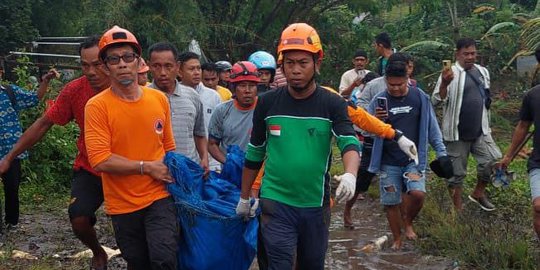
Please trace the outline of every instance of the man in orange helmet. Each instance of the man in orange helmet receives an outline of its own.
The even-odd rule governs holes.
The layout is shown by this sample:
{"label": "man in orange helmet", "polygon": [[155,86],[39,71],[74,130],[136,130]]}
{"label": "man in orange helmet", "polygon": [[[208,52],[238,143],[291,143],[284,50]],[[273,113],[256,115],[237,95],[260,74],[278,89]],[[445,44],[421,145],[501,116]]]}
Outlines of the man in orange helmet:
{"label": "man in orange helmet", "polygon": [[103,34],[99,43],[99,55],[111,81],[111,86],[88,101],[85,110],[85,135],[89,161],[93,168],[102,173],[105,208],[107,214],[111,216],[116,240],[129,269],[176,269],[177,265],[176,253],[178,233],[174,203],[164,184],[174,181],[163,161],[165,152],[174,150],[175,146],[171,122],[171,113],[167,97],[160,91],[137,84],[137,72],[139,67],[141,48],[135,36],[127,30],[115,26]]}
{"label": "man in orange helmet", "polygon": [[148,74],[149,68],[144,59],[141,56],[138,72],[138,84],[142,86],[147,86],[148,84]]}
{"label": "man in orange helmet", "polygon": [[260,96],[253,117],[253,127],[250,142],[247,149],[242,182],[242,194],[236,210],[239,215],[253,215],[257,204],[250,206],[249,196],[252,184],[266,156],[265,170],[260,193],[260,201],[262,212],[261,233],[268,257],[268,269],[291,269],[296,255],[297,266],[301,269],[323,269],[328,240],[328,228],[330,220],[330,180],[328,172],[332,136],[335,134],[341,152],[346,173],[342,177],[337,194],[340,201],[347,200],[354,192],[355,176],[359,162],[359,144],[347,114],[347,103],[338,96],[318,86],[314,80],[322,62],[323,52],[319,37],[315,29],[304,23],[295,23],[283,30],[277,53],[283,55],[282,69],[289,85]]}
{"label": "man in orange helmet", "polygon": [[[334,135],[342,155],[345,173],[338,177],[340,183],[335,193],[340,203],[346,201],[354,195],[356,178],[359,162],[359,144],[348,115],[346,101],[336,94],[324,89],[316,84],[315,77],[319,71],[323,56],[323,51],[319,36],[314,28],[304,23],[296,23],[289,26],[283,31],[278,48],[278,54],[283,56],[282,70],[287,79],[288,85],[259,97],[253,116],[253,127],[246,155],[242,179],[242,192],[236,211],[238,215],[245,216],[254,215],[258,203],[251,204],[249,197],[253,181],[265,160],[265,172],[260,193],[260,203],[262,211],[261,233],[268,256],[269,269],[292,269],[295,256],[298,269],[323,269],[328,240],[330,216],[330,184],[329,170],[331,162],[331,143]],[[387,137],[399,137],[392,129],[377,121],[386,127]]]}

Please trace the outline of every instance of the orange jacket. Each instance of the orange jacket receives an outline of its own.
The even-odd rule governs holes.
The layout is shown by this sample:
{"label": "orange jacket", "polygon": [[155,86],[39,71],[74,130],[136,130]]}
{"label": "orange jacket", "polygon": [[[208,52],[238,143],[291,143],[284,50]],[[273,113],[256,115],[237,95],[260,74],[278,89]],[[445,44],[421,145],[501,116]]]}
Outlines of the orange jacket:
{"label": "orange jacket", "polygon": [[252,185],[252,189],[257,191],[260,190],[262,177],[264,174],[264,162],[262,166],[263,167],[261,167],[257,176],[253,184]]}
{"label": "orange jacket", "polygon": [[395,131],[392,126],[383,122],[374,116],[370,114],[360,107],[356,107],[348,106],[348,114],[352,122],[361,129],[378,136],[387,139],[393,139],[395,135]]}
{"label": "orange jacket", "polygon": [[[374,116],[370,114],[363,109],[359,107],[354,107],[350,105],[348,107],[348,114],[352,122],[361,129],[378,136],[387,139],[393,139],[395,135],[395,131],[390,125],[383,122]],[[334,89],[330,87],[326,86],[321,86],[325,89],[338,95],[340,94]]]}
{"label": "orange jacket", "polygon": [[[348,105],[348,114],[353,124],[364,130],[368,132],[387,139],[393,139],[395,135],[395,131],[390,125],[383,122],[374,116],[370,114],[360,107],[355,107]],[[252,190],[260,190],[262,177],[264,174],[264,163],[252,185]],[[329,87],[323,86],[323,88],[332,92],[339,95],[335,90]]]}

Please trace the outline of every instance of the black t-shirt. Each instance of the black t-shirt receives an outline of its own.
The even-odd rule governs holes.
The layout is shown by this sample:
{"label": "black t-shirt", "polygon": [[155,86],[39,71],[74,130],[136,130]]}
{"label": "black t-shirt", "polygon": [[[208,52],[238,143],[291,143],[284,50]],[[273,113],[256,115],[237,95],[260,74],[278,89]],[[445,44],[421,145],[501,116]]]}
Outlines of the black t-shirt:
{"label": "black t-shirt", "polygon": [[[407,95],[403,97],[393,97],[387,93],[386,94],[388,105],[388,114],[389,116],[386,122],[392,125],[393,128],[401,130],[405,136],[414,142],[418,146],[420,116],[421,112],[421,103],[420,94],[417,88],[410,87]],[[392,140],[384,140],[383,149],[382,164],[396,166],[405,166],[410,163],[409,157],[401,150],[396,142]]]}
{"label": "black t-shirt", "polygon": [[268,85],[262,84],[258,84],[257,87],[257,95],[260,96],[263,94],[264,94],[269,91],[272,90]]}
{"label": "black t-shirt", "polygon": [[[529,122],[533,122],[535,128],[540,127],[540,85],[537,86],[529,90],[525,95],[522,102],[522,106],[520,112],[520,120]],[[536,128],[533,138],[533,151],[528,161],[528,170],[540,168],[540,133]]]}
{"label": "black t-shirt", "polygon": [[481,73],[474,67],[466,73],[465,80],[464,89],[460,113],[458,127],[459,136],[460,140],[468,141],[472,141],[478,138],[482,133],[482,118],[484,103],[480,88],[471,76],[475,76],[479,82],[483,81]]}

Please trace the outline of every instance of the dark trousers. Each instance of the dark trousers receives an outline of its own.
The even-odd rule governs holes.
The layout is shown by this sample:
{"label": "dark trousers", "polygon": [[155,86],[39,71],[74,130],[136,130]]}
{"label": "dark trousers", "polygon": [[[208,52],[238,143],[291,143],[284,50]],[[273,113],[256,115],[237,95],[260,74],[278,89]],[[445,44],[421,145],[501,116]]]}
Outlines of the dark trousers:
{"label": "dark trousers", "polygon": [[[7,172],[2,175],[4,189],[5,205],[5,223],[8,224],[14,225],[18,224],[19,218],[19,189],[21,178],[21,163],[19,159],[14,159],[11,165]],[[0,219],[1,217],[1,208],[0,210]],[[1,207],[1,200],[0,202],[0,209]]]}
{"label": "dark trousers", "polygon": [[127,214],[112,215],[111,218],[114,229],[115,237],[123,258],[128,262],[128,266],[136,270],[157,270],[177,270],[177,255],[179,232],[175,206],[171,197],[167,197],[156,201],[146,208]]}
{"label": "dark trousers", "polygon": [[355,193],[362,193],[366,192],[369,188],[375,174],[368,171],[369,166],[370,162],[373,145],[373,138],[369,137],[364,137],[361,160],[359,168],[357,174],[356,188]]}
{"label": "dark trousers", "polygon": [[[264,244],[264,242],[261,230],[261,226],[259,225],[257,233],[257,260],[259,268],[259,270],[267,270],[268,268],[268,261],[266,251]],[[259,221],[259,224],[261,224],[261,216],[258,217]]]}
{"label": "dark trousers", "polygon": [[268,199],[260,199],[262,208],[261,227],[262,236],[266,250],[268,261],[268,269],[273,270],[292,269],[296,254],[297,269],[304,270],[323,270],[326,252],[328,243],[330,216],[330,209],[328,205],[322,207],[300,208],[287,205]]}

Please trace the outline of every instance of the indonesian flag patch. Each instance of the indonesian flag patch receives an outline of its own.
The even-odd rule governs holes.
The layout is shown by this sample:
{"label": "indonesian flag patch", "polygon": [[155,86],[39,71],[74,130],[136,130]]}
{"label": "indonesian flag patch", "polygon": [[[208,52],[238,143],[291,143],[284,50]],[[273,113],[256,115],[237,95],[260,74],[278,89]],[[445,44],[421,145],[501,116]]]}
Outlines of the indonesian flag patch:
{"label": "indonesian flag patch", "polygon": [[280,136],[281,134],[281,126],[279,125],[270,125],[269,128],[270,134],[274,136]]}

